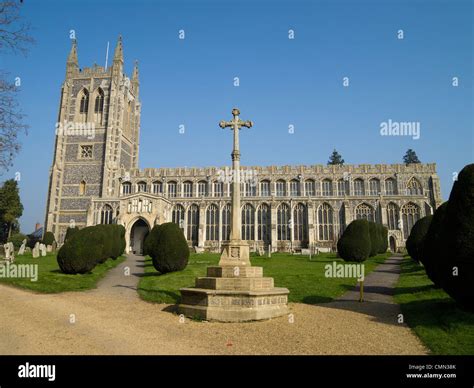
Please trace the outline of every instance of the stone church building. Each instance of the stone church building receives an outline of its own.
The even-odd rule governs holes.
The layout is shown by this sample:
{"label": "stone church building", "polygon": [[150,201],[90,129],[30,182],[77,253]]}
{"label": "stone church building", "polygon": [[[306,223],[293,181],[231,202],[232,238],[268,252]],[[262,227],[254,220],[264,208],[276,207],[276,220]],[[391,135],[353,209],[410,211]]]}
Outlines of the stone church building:
{"label": "stone church building", "polygon": [[[124,74],[122,41],[119,37],[111,66],[106,68],[99,66],[79,69],[76,44],[75,40],[67,59],[66,76],[61,91],[53,163],[51,168],[46,213],[45,230],[53,232],[58,242],[62,243],[68,226],[82,227],[102,223],[118,223],[125,226],[128,249],[141,254],[144,236],[154,225],[172,221],[179,224],[191,246],[201,249],[218,251],[222,242],[228,239],[230,228],[230,190],[232,175],[229,168],[206,167],[192,168],[138,168],[141,103],[139,97],[139,71],[136,63],[131,78]],[[242,168],[242,237],[249,242],[251,250],[271,247],[272,250],[298,251],[304,248],[327,250],[335,249],[338,237],[353,219],[363,218],[385,224],[389,230],[389,246],[393,250],[403,247],[413,225],[419,218],[432,213],[441,203],[440,186],[435,164],[384,164],[330,166],[322,165],[262,166]]]}

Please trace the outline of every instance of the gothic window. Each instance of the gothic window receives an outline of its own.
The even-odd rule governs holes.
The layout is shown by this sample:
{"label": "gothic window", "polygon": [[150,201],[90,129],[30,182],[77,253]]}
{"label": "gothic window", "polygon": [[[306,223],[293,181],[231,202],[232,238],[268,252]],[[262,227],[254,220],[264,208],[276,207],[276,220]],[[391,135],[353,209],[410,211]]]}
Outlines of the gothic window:
{"label": "gothic window", "polygon": [[224,186],[223,182],[221,182],[217,181],[213,183],[214,189],[214,196],[217,197],[222,197],[223,195],[224,190]]}
{"label": "gothic window", "polygon": [[339,179],[337,183],[338,196],[350,195],[349,194],[349,180],[341,179]]}
{"label": "gothic window", "polygon": [[143,199],[145,200],[140,200],[141,204],[139,207],[141,207],[140,211],[141,211],[149,213],[153,212],[152,211],[152,201],[151,201],[148,199]]}
{"label": "gothic window", "polygon": [[146,182],[145,182],[142,181],[137,183],[137,192],[146,192],[147,190],[147,186]]}
{"label": "gothic window", "polygon": [[375,178],[369,180],[369,195],[374,195],[372,196],[378,195],[381,191],[380,184],[380,180]]}
{"label": "gothic window", "polygon": [[286,195],[286,182],[283,180],[278,180],[276,183],[276,196],[277,196],[281,197]]}
{"label": "gothic window", "polygon": [[315,181],[311,179],[309,179],[305,181],[305,192],[306,196],[314,196],[316,195],[316,191],[315,186],[316,188]]}
{"label": "gothic window", "polygon": [[101,224],[112,224],[113,218],[113,210],[111,206],[107,204],[105,205],[104,205],[101,211]]}
{"label": "gothic window", "polygon": [[206,213],[206,240],[214,241],[219,240],[219,210],[217,206],[213,204],[208,206]]}
{"label": "gothic window", "polygon": [[387,215],[388,229],[391,230],[396,230],[398,229],[399,217],[399,213],[397,205],[393,203],[389,203],[387,207]]}
{"label": "gothic window", "polygon": [[297,180],[291,180],[290,183],[290,194],[293,198],[294,197],[300,196],[300,188],[299,181]]}
{"label": "gothic window", "polygon": [[411,230],[414,224],[419,220],[420,216],[420,210],[418,206],[413,203],[408,203],[402,207],[401,211],[402,215],[402,220],[404,236],[405,240],[409,237]]}
{"label": "gothic window", "polygon": [[256,196],[256,186],[254,182],[252,181],[250,182],[246,182],[244,185],[244,196],[252,197]]}
{"label": "gothic window", "polygon": [[93,157],[93,145],[80,145],[80,158],[83,159],[92,159]]}
{"label": "gothic window", "polygon": [[168,197],[173,198],[175,198],[177,195],[177,183],[173,181],[169,182],[168,182],[167,186],[168,190]]}
{"label": "gothic window", "polygon": [[183,206],[178,204],[173,207],[172,214],[172,222],[178,225],[182,229],[184,228],[184,224],[185,210]]}
{"label": "gothic window", "polygon": [[86,183],[83,179],[80,183],[79,188],[79,194],[80,196],[84,196],[86,192]]}
{"label": "gothic window", "polygon": [[365,195],[364,181],[362,179],[358,178],[354,180],[354,195],[358,196],[362,196]]}
{"label": "gothic window", "polygon": [[420,182],[415,178],[411,178],[407,184],[407,195],[422,195],[422,188]]}
{"label": "gothic window", "polygon": [[396,195],[397,193],[396,181],[392,178],[389,178],[385,180],[385,191],[386,195]]}
{"label": "gothic window", "polygon": [[282,240],[290,240],[291,231],[290,228],[290,219],[291,215],[290,208],[286,203],[281,203],[277,210],[277,239],[281,241]]}
{"label": "gothic window", "polygon": [[365,219],[369,221],[375,222],[375,214],[374,210],[370,205],[363,203],[356,207],[355,213],[356,215],[356,219]]}
{"label": "gothic window", "polygon": [[130,182],[124,182],[122,185],[122,192],[124,195],[131,194],[131,188],[132,186]]}
{"label": "gothic window", "polygon": [[230,204],[226,204],[223,209],[222,212],[222,239],[224,240],[228,240],[230,239],[230,235],[231,215],[231,206]]}
{"label": "gothic window", "polygon": [[207,196],[208,187],[208,183],[205,181],[202,181],[198,182],[198,196],[200,197]]}
{"label": "gothic window", "polygon": [[89,94],[87,90],[83,89],[80,94],[79,97],[80,98],[79,109],[80,120],[85,122],[86,120],[87,122],[87,117],[89,102]]}
{"label": "gothic window", "polygon": [[258,240],[264,241],[266,243],[271,243],[271,214],[270,207],[266,204],[262,204],[258,209],[257,217],[258,221]]}
{"label": "gothic window", "polygon": [[322,195],[325,196],[332,196],[333,194],[332,185],[332,181],[329,179],[324,179],[322,182]]}
{"label": "gothic window", "polygon": [[187,236],[188,240],[192,242],[193,246],[197,245],[198,243],[198,239],[199,217],[199,209],[197,205],[193,204],[188,208],[187,217]]}
{"label": "gothic window", "polygon": [[95,100],[94,108],[95,122],[99,124],[102,124],[104,105],[104,92],[99,87]]}
{"label": "gothic window", "polygon": [[253,206],[249,204],[245,204],[242,209],[242,240],[255,240],[255,210]]}
{"label": "gothic window", "polygon": [[270,186],[270,181],[266,180],[264,180],[260,182],[260,196],[262,196],[267,197],[271,195]]}
{"label": "gothic window", "polygon": [[319,206],[318,211],[319,238],[319,240],[324,241],[330,241],[334,239],[334,216],[332,207],[328,203],[324,203]]}
{"label": "gothic window", "polygon": [[295,241],[300,241],[303,243],[307,243],[308,239],[308,219],[307,206],[299,202],[294,208],[293,215],[293,232]]}
{"label": "gothic window", "polygon": [[152,185],[152,189],[154,194],[162,194],[163,192],[163,186],[162,182],[158,181],[154,181]]}
{"label": "gothic window", "polygon": [[193,183],[190,181],[185,181],[183,184],[183,197],[188,197],[188,198],[193,196]]}

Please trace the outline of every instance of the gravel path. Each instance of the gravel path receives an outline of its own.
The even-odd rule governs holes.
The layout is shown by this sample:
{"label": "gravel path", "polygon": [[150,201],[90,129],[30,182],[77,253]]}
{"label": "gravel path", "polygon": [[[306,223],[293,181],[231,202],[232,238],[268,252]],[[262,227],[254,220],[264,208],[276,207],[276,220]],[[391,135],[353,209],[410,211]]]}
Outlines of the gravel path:
{"label": "gravel path", "polygon": [[[0,354],[425,354],[426,350],[415,335],[406,326],[394,322],[392,307],[391,300],[378,300],[362,303],[344,300],[353,296],[350,292],[338,301],[322,305],[290,304],[291,316],[267,321],[237,324],[197,322],[186,320],[181,323],[178,316],[169,312],[171,306],[147,303],[138,298],[135,290],[140,274],[143,270],[143,258],[131,255],[124,263],[109,272],[108,276],[100,283],[98,289],[92,291],[49,295],[33,293],[5,286],[0,286],[1,301],[0,306]],[[380,274],[373,274],[380,280],[384,270],[394,264],[387,263],[381,266]],[[131,276],[124,276],[124,269],[130,267]],[[366,280],[366,291],[370,291],[369,276]],[[398,277],[396,273],[387,272],[387,275]],[[71,323],[72,313],[76,323]],[[371,298],[370,293],[366,293],[367,299]]]}

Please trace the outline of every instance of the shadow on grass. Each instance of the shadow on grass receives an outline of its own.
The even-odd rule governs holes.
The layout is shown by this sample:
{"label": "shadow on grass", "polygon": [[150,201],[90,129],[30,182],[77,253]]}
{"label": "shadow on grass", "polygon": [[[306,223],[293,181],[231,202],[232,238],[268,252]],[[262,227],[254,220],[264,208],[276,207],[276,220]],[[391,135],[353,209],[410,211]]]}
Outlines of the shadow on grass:
{"label": "shadow on grass", "polygon": [[434,290],[438,290],[441,288],[436,288],[433,284],[429,284],[427,285],[411,287],[400,287],[396,288],[395,293],[395,295],[410,294]]}

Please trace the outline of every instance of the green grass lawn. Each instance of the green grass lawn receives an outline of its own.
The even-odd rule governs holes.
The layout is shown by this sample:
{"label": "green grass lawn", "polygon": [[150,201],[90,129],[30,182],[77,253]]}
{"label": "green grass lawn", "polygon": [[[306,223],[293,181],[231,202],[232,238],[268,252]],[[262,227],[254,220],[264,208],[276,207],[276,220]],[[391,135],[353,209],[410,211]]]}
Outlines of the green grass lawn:
{"label": "green grass lawn", "polygon": [[427,276],[423,267],[408,258],[402,262],[402,272],[395,291],[395,300],[400,304],[406,322],[414,331],[433,354],[446,355],[474,355],[474,313],[461,309],[452,298],[441,289],[436,289]]}
{"label": "green grass lawn", "polygon": [[17,256],[14,264],[38,264],[38,278],[36,282],[32,282],[29,278],[0,278],[0,283],[44,293],[54,293],[70,291],[81,291],[95,288],[99,280],[105,275],[107,271],[125,260],[125,256],[120,257],[116,260],[109,259],[104,263],[96,266],[90,274],[79,275],[69,275],[61,273],[57,262],[55,253],[48,253],[46,257],[33,258],[31,254],[26,254],[22,256]]}
{"label": "green grass lawn", "polygon": [[[285,287],[290,290],[289,301],[312,304],[317,303],[328,302],[341,295],[356,284],[356,279],[338,278],[325,278],[325,265],[333,262],[344,263],[343,259],[337,258],[335,254],[321,254],[309,261],[307,256],[283,254],[273,254],[271,258],[257,257],[251,257],[252,266],[263,266],[264,276],[274,278],[276,287]],[[204,253],[206,254],[191,254],[188,265],[183,271],[161,275],[155,270],[149,257],[146,258],[145,267],[145,276],[141,278],[138,288],[139,295],[146,301],[161,303],[179,303],[180,295],[179,289],[183,287],[194,287],[196,276],[206,276],[206,268],[211,265],[217,265],[219,260],[219,254]],[[389,254],[383,254],[367,260],[364,264],[366,275],[387,258]]]}

